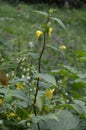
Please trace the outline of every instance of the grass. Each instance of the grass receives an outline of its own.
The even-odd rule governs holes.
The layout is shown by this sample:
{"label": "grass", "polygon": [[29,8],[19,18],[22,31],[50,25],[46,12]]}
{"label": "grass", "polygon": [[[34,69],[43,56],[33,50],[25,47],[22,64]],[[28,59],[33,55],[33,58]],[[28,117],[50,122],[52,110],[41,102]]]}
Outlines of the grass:
{"label": "grass", "polygon": [[[15,7],[5,3],[1,3],[3,4],[0,4],[0,40],[5,42],[7,44],[12,45],[17,48],[18,46],[22,48],[20,49],[27,48],[28,48],[30,42],[34,42],[33,43],[35,47],[37,44],[37,40],[35,34],[36,28],[35,30],[34,25],[44,21],[44,17],[33,12],[35,10],[47,11],[50,8],[54,8],[47,5],[40,4],[34,5],[29,5],[21,4]],[[81,9],[71,9],[71,10],[67,8],[67,9],[64,8],[60,9],[56,7],[56,12],[54,13],[54,17],[57,17],[61,19],[64,23],[66,27],[66,31],[64,30],[57,24],[53,26],[53,34],[50,41],[49,40],[49,44],[53,45],[56,47],[63,44],[67,46],[68,50],[66,53],[66,57],[68,60],[68,64],[74,65],[74,61],[73,57],[75,54],[74,50],[86,50],[86,7],[84,7]],[[53,64],[57,65],[57,60],[53,62]],[[52,63],[53,56],[51,60],[50,58],[50,62]],[[54,57],[56,58],[57,56],[55,53]],[[48,57],[50,56],[48,52]],[[46,61],[45,64],[47,64]],[[45,53],[47,53],[46,51]]]}

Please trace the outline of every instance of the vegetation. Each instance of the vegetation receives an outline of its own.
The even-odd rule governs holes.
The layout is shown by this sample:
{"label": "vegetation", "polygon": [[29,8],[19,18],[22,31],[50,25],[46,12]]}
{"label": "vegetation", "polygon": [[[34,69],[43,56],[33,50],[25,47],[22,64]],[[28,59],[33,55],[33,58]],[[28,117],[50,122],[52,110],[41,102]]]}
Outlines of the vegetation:
{"label": "vegetation", "polygon": [[86,25],[86,11],[85,7],[79,10],[73,9],[72,10],[66,9],[50,8],[46,5],[28,5],[20,4],[16,7],[3,3],[0,6],[0,130],[47,130],[86,130],[86,72],[85,68],[86,64],[86,39],[85,35]]}
{"label": "vegetation", "polygon": [[50,5],[54,4],[52,5],[58,5],[58,7],[68,6],[76,8],[78,8],[82,7],[85,3],[86,5],[86,1],[84,0],[75,0],[77,1],[73,0],[0,0],[0,1],[4,2],[2,1],[7,2],[8,2],[12,4],[16,4],[15,5],[19,3],[20,2],[22,2],[30,4],[34,4],[41,3],[41,4],[46,3]]}

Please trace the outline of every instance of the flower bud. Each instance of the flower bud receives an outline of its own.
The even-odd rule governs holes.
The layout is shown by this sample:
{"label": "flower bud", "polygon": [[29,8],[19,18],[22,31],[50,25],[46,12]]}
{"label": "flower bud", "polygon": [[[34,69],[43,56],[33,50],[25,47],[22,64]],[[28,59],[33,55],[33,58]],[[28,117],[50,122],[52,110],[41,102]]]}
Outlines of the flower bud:
{"label": "flower bud", "polygon": [[39,30],[37,30],[36,32],[36,36],[39,40],[39,38],[42,34],[43,32]]}

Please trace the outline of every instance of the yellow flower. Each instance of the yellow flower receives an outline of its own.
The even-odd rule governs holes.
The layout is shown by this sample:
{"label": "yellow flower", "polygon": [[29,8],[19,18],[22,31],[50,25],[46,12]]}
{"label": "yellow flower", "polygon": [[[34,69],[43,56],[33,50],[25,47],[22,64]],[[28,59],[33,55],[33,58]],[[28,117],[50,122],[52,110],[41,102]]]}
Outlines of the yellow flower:
{"label": "yellow flower", "polygon": [[49,36],[50,37],[53,30],[52,26],[51,28],[50,26],[48,34]]}
{"label": "yellow flower", "polygon": [[59,47],[59,50],[65,50],[67,47],[64,45],[63,45]]}
{"label": "yellow flower", "polygon": [[36,33],[36,37],[39,38],[42,34],[43,32],[39,30],[37,30]]}
{"label": "yellow flower", "polygon": [[53,93],[55,89],[51,89],[53,90],[46,90],[45,92],[45,96],[50,98],[51,100],[53,96]]}
{"label": "yellow flower", "polygon": [[45,106],[44,109],[46,112],[50,112],[50,110],[48,106]]}
{"label": "yellow flower", "polygon": [[16,116],[14,112],[10,112],[7,116],[8,118],[11,117],[15,117]]}
{"label": "yellow flower", "polygon": [[21,83],[20,83],[16,83],[16,88],[20,90],[25,88],[23,86]]}
{"label": "yellow flower", "polygon": [[4,100],[0,99],[0,105],[2,105],[3,101]]}

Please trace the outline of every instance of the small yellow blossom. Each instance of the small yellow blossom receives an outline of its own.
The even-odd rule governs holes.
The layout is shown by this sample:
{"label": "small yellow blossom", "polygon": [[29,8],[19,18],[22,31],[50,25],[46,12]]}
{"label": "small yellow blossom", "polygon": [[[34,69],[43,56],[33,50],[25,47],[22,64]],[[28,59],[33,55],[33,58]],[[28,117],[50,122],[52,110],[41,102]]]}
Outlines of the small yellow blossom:
{"label": "small yellow blossom", "polygon": [[50,110],[48,106],[45,106],[44,109],[46,112],[50,112]]}
{"label": "small yellow blossom", "polygon": [[52,90],[46,90],[45,92],[45,96],[50,98],[51,100],[53,96],[53,93],[55,89],[50,89]]}
{"label": "small yellow blossom", "polygon": [[20,90],[25,88],[23,86],[21,83],[20,83],[16,83],[16,88]]}
{"label": "small yellow blossom", "polygon": [[53,30],[52,26],[51,28],[50,26],[48,34],[49,36],[50,37]]}
{"label": "small yellow blossom", "polygon": [[2,105],[3,101],[4,100],[0,99],[0,105]]}
{"label": "small yellow blossom", "polygon": [[16,116],[14,112],[10,112],[7,116],[8,118],[11,117],[15,117]]}
{"label": "small yellow blossom", "polygon": [[36,37],[38,38],[44,33],[42,31],[38,30],[36,32]]}
{"label": "small yellow blossom", "polygon": [[66,50],[67,47],[64,45],[63,45],[59,47],[59,50]]}

